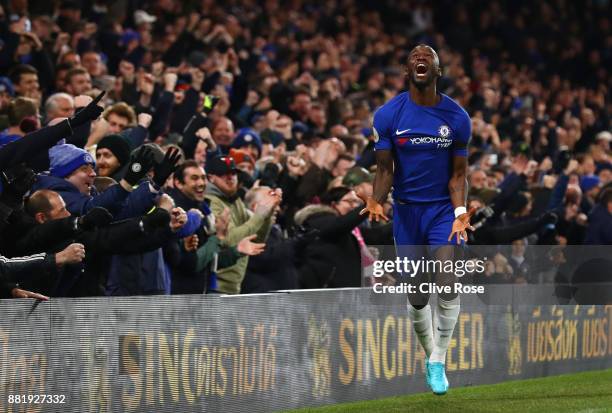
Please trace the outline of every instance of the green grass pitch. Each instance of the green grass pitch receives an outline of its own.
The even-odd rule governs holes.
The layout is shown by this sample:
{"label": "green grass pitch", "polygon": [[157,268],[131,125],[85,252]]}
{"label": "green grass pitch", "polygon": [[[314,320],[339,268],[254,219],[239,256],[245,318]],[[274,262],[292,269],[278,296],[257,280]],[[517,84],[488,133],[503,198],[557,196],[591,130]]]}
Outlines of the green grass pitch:
{"label": "green grass pitch", "polygon": [[343,413],[380,412],[388,413],[399,412],[503,412],[521,413],[534,412],[574,412],[589,413],[612,412],[612,369],[608,370],[588,372],[517,381],[511,381],[498,384],[456,388],[451,388],[446,396],[438,396],[428,393],[327,406],[323,407],[293,410],[292,413]]}

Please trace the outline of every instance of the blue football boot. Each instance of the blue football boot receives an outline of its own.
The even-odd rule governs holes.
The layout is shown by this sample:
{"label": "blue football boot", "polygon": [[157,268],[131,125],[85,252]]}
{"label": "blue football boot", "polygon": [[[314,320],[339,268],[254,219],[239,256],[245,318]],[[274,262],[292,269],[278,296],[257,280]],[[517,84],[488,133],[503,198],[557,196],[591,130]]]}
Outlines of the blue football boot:
{"label": "blue football boot", "polygon": [[447,393],[449,385],[445,372],[445,367],[444,363],[438,362],[431,362],[427,361],[426,366],[427,366],[428,374],[425,376],[428,377],[428,383],[433,393],[437,395],[443,395]]}

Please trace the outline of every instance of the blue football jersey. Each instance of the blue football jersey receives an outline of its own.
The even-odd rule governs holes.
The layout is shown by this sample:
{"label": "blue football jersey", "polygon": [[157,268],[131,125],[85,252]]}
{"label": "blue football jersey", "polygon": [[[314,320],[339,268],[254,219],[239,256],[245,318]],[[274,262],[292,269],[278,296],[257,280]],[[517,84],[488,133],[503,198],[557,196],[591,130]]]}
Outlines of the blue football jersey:
{"label": "blue football jersey", "polygon": [[410,202],[429,202],[450,200],[448,185],[452,172],[452,156],[467,156],[467,147],[471,134],[471,122],[468,114],[457,102],[443,94],[439,104],[430,107],[417,105],[411,99],[408,91],[398,95],[383,105],[375,112],[373,122],[376,150],[392,150],[394,158],[393,198]]}

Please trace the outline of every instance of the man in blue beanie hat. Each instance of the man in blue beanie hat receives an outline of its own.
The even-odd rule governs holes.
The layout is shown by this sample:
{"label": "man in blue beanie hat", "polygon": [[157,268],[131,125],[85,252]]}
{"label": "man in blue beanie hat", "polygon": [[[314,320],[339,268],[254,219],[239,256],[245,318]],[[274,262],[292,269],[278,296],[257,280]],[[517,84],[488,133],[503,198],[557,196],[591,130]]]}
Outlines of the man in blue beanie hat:
{"label": "man in blue beanie hat", "polygon": [[141,215],[147,212],[153,205],[159,189],[147,182],[137,186],[140,180],[144,178],[153,165],[153,158],[150,148],[143,147],[133,156],[124,176],[117,185],[113,185],[102,194],[98,194],[93,184],[96,175],[95,168],[96,163],[92,156],[86,151],[71,144],[62,144],[53,147],[49,150],[50,168],[49,175],[39,175],[33,189],[50,189],[60,194],[66,203],[66,208],[73,214],[78,216],[83,215],[93,208],[99,206],[108,209],[114,216],[118,220]]}
{"label": "man in blue beanie hat", "polygon": [[232,144],[233,148],[245,150],[254,159],[259,159],[261,155],[262,149],[262,141],[260,135],[254,130],[250,128],[243,128],[239,130]]}
{"label": "man in blue beanie hat", "polygon": [[[90,165],[92,170],[95,168],[96,163],[92,156],[86,151],[71,144],[65,144],[61,145],[56,145],[49,150],[50,156],[50,175],[62,178],[69,176],[72,177],[72,172],[80,168],[85,165]],[[72,182],[70,177],[66,179],[70,181],[83,192],[83,186],[86,182]],[[93,174],[95,177],[95,172]]]}
{"label": "man in blue beanie hat", "polygon": [[585,194],[590,191],[594,188],[598,187],[600,180],[598,176],[596,175],[587,175],[580,178],[580,186],[582,190]]}
{"label": "man in blue beanie hat", "polygon": [[586,175],[580,178],[580,187],[584,195],[580,206],[583,212],[589,213],[596,203],[596,199],[599,192],[599,188],[600,180],[599,176],[595,175]]}

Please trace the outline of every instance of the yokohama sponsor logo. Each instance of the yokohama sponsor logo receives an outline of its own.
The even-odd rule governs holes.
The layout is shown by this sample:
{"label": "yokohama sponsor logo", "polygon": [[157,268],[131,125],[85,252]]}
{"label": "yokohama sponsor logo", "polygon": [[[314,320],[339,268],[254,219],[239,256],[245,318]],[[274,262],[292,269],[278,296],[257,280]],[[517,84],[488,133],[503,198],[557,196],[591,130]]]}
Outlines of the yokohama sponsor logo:
{"label": "yokohama sponsor logo", "polygon": [[446,138],[440,137],[422,136],[420,137],[416,137],[410,138],[410,140],[411,144],[415,145],[426,144],[451,144],[453,140]]}

